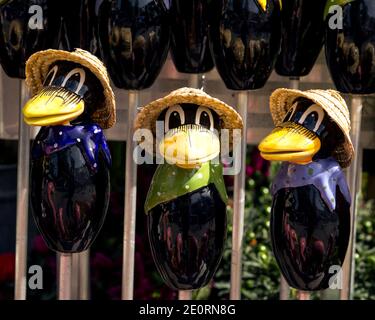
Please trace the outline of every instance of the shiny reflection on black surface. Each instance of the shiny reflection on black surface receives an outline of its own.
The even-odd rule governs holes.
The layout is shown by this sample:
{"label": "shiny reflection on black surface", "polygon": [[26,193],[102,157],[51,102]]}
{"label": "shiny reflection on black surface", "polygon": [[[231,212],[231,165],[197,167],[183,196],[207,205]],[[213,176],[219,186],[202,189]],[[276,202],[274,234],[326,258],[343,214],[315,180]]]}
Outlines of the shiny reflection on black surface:
{"label": "shiny reflection on black surface", "polygon": [[170,16],[172,33],[171,50],[171,55],[177,70],[184,73],[204,73],[213,69],[214,64],[209,47],[209,37],[210,9],[208,0],[171,0]]}
{"label": "shiny reflection on black surface", "polygon": [[338,270],[334,267],[330,270],[331,266],[341,266],[345,257],[350,233],[350,205],[346,202],[339,189],[337,189],[336,204],[335,212],[331,212],[321,197],[319,191],[312,185],[296,188],[282,189],[274,196],[271,219],[271,237],[274,254],[281,270],[289,285],[297,289],[309,291],[327,289],[329,285],[329,280]]}
{"label": "shiny reflection on black surface", "polygon": [[282,2],[282,48],[275,67],[276,71],[279,75],[291,77],[300,77],[309,74],[313,67],[323,46],[324,34],[324,11],[327,0],[289,0]]}
{"label": "shiny reflection on black surface", "polygon": [[[53,43],[52,35],[56,36],[58,21],[51,19],[51,14],[50,5],[52,0],[13,0],[1,6],[0,7],[0,62],[6,74],[11,77],[21,78],[25,78],[25,63],[29,56],[35,52],[52,47]],[[43,14],[43,19],[35,20],[37,14]],[[39,6],[39,8],[31,7],[35,5]]]}
{"label": "shiny reflection on black surface", "polygon": [[172,288],[186,290],[197,289],[206,285],[212,278],[220,262],[223,253],[226,234],[226,207],[213,184],[166,203],[159,205],[148,212],[148,233],[154,261],[164,281]]}
{"label": "shiny reflection on black surface", "polygon": [[361,94],[370,94],[375,93],[375,2],[372,0],[358,0],[348,4],[343,7],[343,29],[334,29],[330,28],[327,21],[326,32],[326,57],[331,76],[338,90],[344,93]]}
{"label": "shiny reflection on black surface", "polygon": [[[104,154],[100,151],[96,170],[91,169],[85,152],[79,145],[72,145],[52,154],[33,160],[31,170],[31,194],[32,212],[37,225],[50,249],[61,252],[80,252],[88,249],[95,239],[103,224],[109,203],[109,173]],[[38,139],[43,137],[39,134]]]}
{"label": "shiny reflection on black surface", "polygon": [[100,38],[103,49],[103,57],[114,84],[118,87],[130,90],[139,90],[147,88],[151,86],[157,77],[166,59],[169,48],[170,28],[168,22],[168,14],[166,6],[162,0],[120,0],[118,1],[113,1],[110,7],[102,7],[99,13],[99,28]]}
{"label": "shiny reflection on black surface", "polygon": [[70,0],[58,1],[54,1],[54,16],[61,21],[59,33],[56,36],[56,46],[60,47],[58,49],[71,51],[76,48],[80,48],[88,51],[100,57],[100,50],[98,30],[98,15],[101,5],[108,4],[109,0]]}
{"label": "shiny reflection on black surface", "polygon": [[257,0],[227,1],[219,0],[213,2],[212,9],[215,16],[212,21],[211,31],[212,43],[216,66],[219,73],[228,88],[232,90],[249,90],[262,88],[265,84],[272,72],[280,47],[281,36],[280,35],[281,23],[279,1],[268,1],[267,11],[262,10]]}

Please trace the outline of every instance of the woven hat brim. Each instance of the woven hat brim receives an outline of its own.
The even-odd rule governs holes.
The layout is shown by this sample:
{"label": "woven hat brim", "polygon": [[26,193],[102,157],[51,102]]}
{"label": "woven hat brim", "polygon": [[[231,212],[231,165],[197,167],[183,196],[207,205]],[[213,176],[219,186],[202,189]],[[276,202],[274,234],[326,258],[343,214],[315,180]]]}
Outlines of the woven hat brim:
{"label": "woven hat brim", "polygon": [[282,88],[274,91],[270,98],[270,110],[275,126],[280,125],[284,119],[287,113],[296,99],[301,97],[309,99],[323,108],[334,122],[336,123],[344,135],[345,139],[344,143],[338,145],[333,151],[333,155],[341,166],[344,168],[349,167],[354,156],[354,148],[350,136],[350,117],[348,108],[345,101],[338,92],[331,90],[312,90],[304,91]]}
{"label": "woven hat brim", "polygon": [[134,125],[134,129],[148,129],[152,131],[155,136],[156,122],[161,112],[171,106],[185,103],[189,104],[193,104],[206,107],[216,112],[220,119],[222,124],[221,129],[228,129],[230,136],[230,146],[231,146],[234,128],[242,130],[243,126],[243,122],[241,117],[236,110],[222,101],[207,94],[203,91],[198,89],[190,88],[185,87],[174,91],[162,98],[153,101],[140,109],[140,111],[137,116]]}
{"label": "woven hat brim", "polygon": [[105,99],[104,104],[98,107],[92,117],[92,120],[104,129],[112,127],[116,121],[116,114],[114,93],[110,85],[110,82],[107,71],[104,65],[97,57],[86,51],[81,49],[76,49],[72,52],[60,50],[49,49],[35,53],[27,60],[25,72],[26,74],[26,83],[30,90],[33,96],[39,93],[43,88],[43,84],[46,77],[52,64],[58,61],[70,61],[81,65],[87,68],[98,78],[102,85]]}

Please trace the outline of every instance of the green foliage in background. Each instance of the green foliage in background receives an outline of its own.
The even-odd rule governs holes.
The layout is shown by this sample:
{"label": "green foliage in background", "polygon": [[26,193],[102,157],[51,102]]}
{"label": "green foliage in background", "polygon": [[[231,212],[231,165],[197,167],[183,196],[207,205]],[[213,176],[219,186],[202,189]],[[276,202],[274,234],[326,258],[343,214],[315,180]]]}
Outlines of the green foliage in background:
{"label": "green foliage in background", "polygon": [[357,237],[355,261],[355,274],[354,297],[355,299],[370,300],[375,300],[375,204],[373,200],[360,205],[358,212],[357,223]]}
{"label": "green foliage in background", "polygon": [[[247,170],[245,220],[245,225],[243,257],[242,298],[256,300],[279,299],[279,291],[280,273],[272,251],[269,232],[269,224],[272,200],[269,187],[279,167],[278,164],[272,164],[268,170],[264,170],[264,164],[259,165],[258,153],[251,151],[247,160],[248,166]],[[357,220],[357,233],[354,299],[375,299],[375,201],[365,201],[360,198]],[[231,219],[233,210],[229,210],[228,215],[229,220],[228,229],[227,243],[222,262],[215,276],[213,286],[204,288],[195,293],[195,298],[200,299],[214,298],[223,299],[229,299],[230,283],[231,249],[232,226]],[[331,299],[338,299],[338,293],[332,292],[331,296],[326,292],[325,296]],[[290,293],[290,299],[296,299],[297,291],[292,289]],[[325,298],[316,292],[311,295],[311,299]],[[362,179],[366,190],[366,179]]]}
{"label": "green foliage in background", "polygon": [[[248,160],[246,190],[245,223],[243,253],[242,294],[242,299],[278,299],[279,295],[279,282],[280,274],[274,257],[272,253],[269,232],[269,224],[272,200],[269,187],[272,180],[272,177],[277,170],[277,165],[272,165],[271,169],[259,156],[256,151],[252,151],[249,155]],[[229,297],[231,250],[232,224],[229,222],[228,231],[227,244],[222,263],[214,279],[214,286],[217,290],[217,297],[221,299]],[[228,216],[231,221],[232,213],[231,209]]]}

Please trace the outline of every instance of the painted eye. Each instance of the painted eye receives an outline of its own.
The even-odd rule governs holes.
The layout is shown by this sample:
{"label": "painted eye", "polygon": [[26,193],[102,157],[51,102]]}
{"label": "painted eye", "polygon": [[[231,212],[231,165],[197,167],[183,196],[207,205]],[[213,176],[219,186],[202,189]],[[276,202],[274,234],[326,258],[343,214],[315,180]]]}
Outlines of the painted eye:
{"label": "painted eye", "polygon": [[195,124],[200,125],[208,129],[213,130],[214,124],[213,116],[211,110],[205,107],[199,107],[196,112]]}
{"label": "painted eye", "polygon": [[165,132],[178,127],[184,124],[185,122],[185,114],[181,106],[177,105],[170,107],[167,111],[165,117]]}
{"label": "painted eye", "polygon": [[65,88],[78,94],[82,87],[84,83],[86,78],[86,74],[84,70],[80,68],[75,68],[68,73],[64,80],[62,84],[62,87],[66,87]]}
{"label": "painted eye", "polygon": [[324,110],[320,107],[318,105],[314,104],[315,105],[310,106],[303,114],[298,122],[300,124],[306,128],[316,133],[322,123],[325,116]]}
{"label": "painted eye", "polygon": [[294,103],[292,107],[289,110],[285,116],[283,122],[287,122],[292,120],[294,114],[297,106],[298,105],[297,101],[296,103]]}
{"label": "painted eye", "polygon": [[58,70],[58,66],[56,64],[48,73],[46,78],[44,82],[44,86],[50,86],[52,85],[55,78]]}

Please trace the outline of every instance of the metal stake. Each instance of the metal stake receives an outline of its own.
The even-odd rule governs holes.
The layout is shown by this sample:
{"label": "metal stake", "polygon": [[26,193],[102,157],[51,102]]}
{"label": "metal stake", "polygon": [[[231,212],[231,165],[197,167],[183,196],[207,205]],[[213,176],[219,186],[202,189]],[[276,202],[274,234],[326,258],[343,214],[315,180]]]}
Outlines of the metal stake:
{"label": "metal stake", "polygon": [[90,295],[89,294],[90,287],[89,282],[89,250],[78,253],[72,253],[72,287],[71,300],[88,300]]}
{"label": "metal stake", "polygon": [[80,260],[79,253],[73,253],[72,256],[72,260],[71,279],[71,300],[78,300],[79,296],[79,270]]}
{"label": "metal stake", "polygon": [[[191,74],[188,79],[188,86],[191,88],[199,88],[199,74]],[[180,290],[178,293],[178,299],[181,300],[192,300],[192,291],[190,290]],[[204,86],[204,73],[202,76],[202,83]],[[204,88],[201,89],[204,90]]]}
{"label": "metal stake", "polygon": [[15,300],[26,300],[26,280],[27,258],[28,221],[28,211],[29,197],[28,193],[29,185],[29,171],[30,149],[30,130],[28,125],[23,120],[22,108],[27,99],[27,89],[24,81],[21,81],[20,95],[19,116],[18,164],[17,169],[17,201],[16,228],[15,279]]}
{"label": "metal stake", "polygon": [[[280,279],[280,286],[279,299],[282,300],[288,300],[289,298],[290,292],[290,288],[287,282],[283,276],[281,274]],[[298,90],[299,89],[300,81],[299,77],[291,77],[290,79],[290,83],[289,87],[292,89]]]}
{"label": "metal stake", "polygon": [[340,295],[340,300],[345,300],[352,299],[354,284],[355,260],[356,224],[357,198],[359,189],[358,171],[361,165],[359,161],[361,154],[360,142],[361,128],[361,123],[363,104],[362,97],[358,95],[353,95],[351,102],[351,135],[352,141],[355,151],[355,155],[351,166],[348,172],[348,181],[352,196],[351,213],[351,234],[348,249],[342,270],[343,278],[343,285]]}
{"label": "metal stake", "polygon": [[297,299],[300,300],[310,300],[310,293],[305,291],[298,291],[297,294]]}
{"label": "metal stake", "polygon": [[79,285],[78,296],[79,300],[89,300],[90,298],[90,250],[86,250],[86,251],[79,253]]}
{"label": "metal stake", "polygon": [[179,290],[178,295],[178,299],[181,300],[192,300],[192,291],[190,290]]}
{"label": "metal stake", "polygon": [[285,278],[284,278],[282,274],[280,277],[280,285],[279,300],[289,300],[290,288]]}
{"label": "metal stake", "polygon": [[133,300],[134,278],[134,265],[135,243],[136,214],[137,178],[137,165],[133,159],[133,152],[135,145],[133,138],[133,123],[137,113],[137,108],[139,104],[139,91],[129,91],[128,121],[126,147],[125,189],[125,198],[124,221],[124,236],[123,259],[122,293],[122,300]]}
{"label": "metal stake", "polygon": [[232,300],[241,300],[241,294],[242,264],[242,250],[243,244],[244,222],[245,196],[246,165],[247,130],[247,117],[248,95],[248,91],[242,91],[237,94],[237,108],[243,120],[244,125],[242,135],[241,158],[241,172],[234,177],[234,186],[233,203],[234,207],[233,214],[232,247],[231,260],[231,275],[230,298]]}
{"label": "metal stake", "polygon": [[73,254],[69,253],[60,253],[59,255],[58,253],[59,261],[59,278],[58,299],[61,300],[72,300],[72,270]]}
{"label": "metal stake", "polygon": [[[287,295],[288,296],[284,299],[287,300],[288,300],[290,289],[284,277],[282,275],[281,279],[280,290],[280,297],[281,299],[281,294],[283,295],[282,299],[283,298]],[[290,79],[290,85],[291,89],[293,89],[298,90],[300,86],[300,78],[298,77],[293,77],[291,78]],[[308,292],[302,291],[298,291],[297,294],[297,300],[310,300],[310,293]],[[286,291],[282,293],[281,290],[282,289]],[[286,283],[281,283],[284,281]],[[284,289],[283,287],[284,285]]]}
{"label": "metal stake", "polygon": [[290,88],[296,90],[298,90],[300,86],[300,78],[298,77],[291,77],[290,80]]}
{"label": "metal stake", "polygon": [[189,77],[188,82],[188,86],[191,88],[198,88],[199,86],[199,74],[191,74]]}

